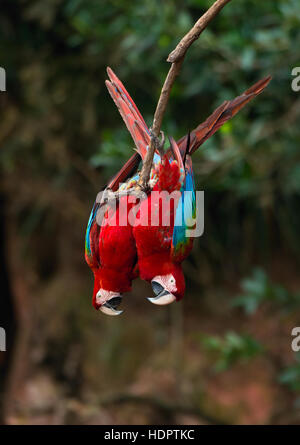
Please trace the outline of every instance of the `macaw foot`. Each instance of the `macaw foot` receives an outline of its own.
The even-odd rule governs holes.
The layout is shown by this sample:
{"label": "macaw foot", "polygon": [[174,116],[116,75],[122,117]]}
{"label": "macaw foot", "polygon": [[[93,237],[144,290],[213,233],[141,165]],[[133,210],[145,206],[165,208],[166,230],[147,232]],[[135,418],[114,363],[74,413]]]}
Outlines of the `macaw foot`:
{"label": "macaw foot", "polygon": [[107,291],[103,289],[100,289],[97,294],[96,297],[96,302],[100,305],[99,310],[104,313],[108,315],[114,316],[119,315],[123,313],[123,310],[117,310],[117,309],[120,304],[122,300],[122,295],[116,292]]}
{"label": "macaw foot", "polygon": [[161,157],[165,156],[164,155],[164,152],[165,136],[163,131],[160,131],[160,135],[161,139],[158,138],[160,137],[155,136],[152,130],[152,128],[150,128],[150,133],[152,141],[153,140],[155,147],[159,152]]}
{"label": "macaw foot", "polygon": [[161,284],[155,281],[152,281],[151,283],[153,291],[156,296],[154,297],[149,297],[148,300],[152,303],[158,305],[167,305],[171,303],[176,300],[176,297],[162,286]]}

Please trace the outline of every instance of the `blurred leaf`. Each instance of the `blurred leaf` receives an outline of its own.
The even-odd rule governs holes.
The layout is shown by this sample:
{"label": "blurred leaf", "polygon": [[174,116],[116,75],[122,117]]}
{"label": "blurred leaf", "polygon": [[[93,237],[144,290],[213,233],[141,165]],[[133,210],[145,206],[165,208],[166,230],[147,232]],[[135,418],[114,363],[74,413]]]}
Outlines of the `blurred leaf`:
{"label": "blurred leaf", "polygon": [[290,309],[294,308],[300,304],[300,293],[290,293],[282,286],[271,282],[264,270],[260,268],[255,268],[252,273],[252,276],[243,280],[241,284],[244,293],[235,298],[232,305],[236,307],[242,307],[246,313],[250,315],[254,313],[263,302],[271,302],[277,305],[282,306],[286,309]]}
{"label": "blurred leaf", "polygon": [[224,338],[212,336],[207,336],[202,339],[203,344],[207,351],[214,354],[215,362],[214,368],[216,372],[224,371],[238,362],[242,362],[244,363],[263,351],[262,346],[254,339],[248,335],[243,335],[233,332],[229,332],[225,334]]}
{"label": "blurred leaf", "polygon": [[296,361],[297,363],[287,368],[280,374],[279,378],[279,382],[285,385],[286,385],[293,391],[299,392],[300,390],[300,353],[296,353],[298,354],[295,354]]}

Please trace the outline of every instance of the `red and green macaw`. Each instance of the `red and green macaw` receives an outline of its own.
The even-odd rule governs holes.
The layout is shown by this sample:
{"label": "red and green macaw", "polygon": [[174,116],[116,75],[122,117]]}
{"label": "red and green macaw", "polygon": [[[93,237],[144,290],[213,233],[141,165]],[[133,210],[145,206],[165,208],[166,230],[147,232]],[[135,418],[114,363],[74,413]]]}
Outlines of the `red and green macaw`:
{"label": "red and green macaw", "polygon": [[155,297],[147,299],[155,304],[165,305],[182,298],[185,290],[185,281],[181,264],[191,251],[194,238],[186,236],[186,230],[191,229],[188,224],[193,226],[196,215],[195,189],[191,157],[189,151],[190,147],[189,142],[186,146],[185,152],[181,153],[175,141],[170,138],[171,154],[163,156],[156,168],[156,175],[157,179],[150,194],[141,203],[136,216],[136,222],[133,229],[133,235],[137,246],[139,275],[144,280],[151,282]]}
{"label": "red and green macaw", "polygon": [[[163,156],[157,151],[154,156],[150,184],[152,192],[178,192],[175,199],[170,202],[170,222],[167,226],[163,224],[164,214],[164,206],[161,201],[153,203],[152,194],[148,194],[141,202],[134,224],[121,224],[117,222],[123,207],[129,212],[133,205],[128,196],[123,196],[119,198],[116,208],[108,209],[105,214],[105,223],[100,226],[97,220],[97,213],[101,208],[102,204],[96,201],[92,210],[86,231],[85,252],[86,260],[94,274],[93,306],[110,315],[117,315],[122,312],[117,309],[121,301],[123,293],[131,289],[132,280],[138,276],[151,283],[155,296],[148,299],[155,304],[168,304],[183,297],[185,288],[185,281],[181,266],[182,261],[187,257],[192,248],[193,238],[186,237],[186,221],[195,218],[196,209],[195,200],[195,190],[191,155],[227,121],[231,118],[245,105],[264,90],[272,77],[268,76],[255,84],[241,95],[230,101],[226,101],[221,105],[201,124],[190,133],[176,142],[170,137],[170,147]],[[106,85],[134,141],[137,150],[105,188],[113,192],[134,189],[139,178],[137,171],[141,159],[144,160],[151,140],[151,134],[142,116],[122,83],[109,67],[107,71],[110,80],[106,80]],[[158,225],[146,224],[154,210],[158,215]],[[176,224],[178,217],[182,223]]]}

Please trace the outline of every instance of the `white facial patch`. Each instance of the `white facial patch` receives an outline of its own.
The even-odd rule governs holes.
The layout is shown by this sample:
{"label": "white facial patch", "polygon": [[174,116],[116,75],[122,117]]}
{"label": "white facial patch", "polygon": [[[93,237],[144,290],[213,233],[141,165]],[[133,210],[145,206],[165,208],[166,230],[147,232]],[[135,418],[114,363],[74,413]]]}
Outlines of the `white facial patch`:
{"label": "white facial patch", "polygon": [[176,292],[177,290],[176,281],[173,275],[171,274],[167,274],[169,275],[159,276],[153,278],[153,281],[155,281],[162,285],[163,287],[171,293]]}
{"label": "white facial patch", "polygon": [[121,296],[120,295],[120,293],[112,291],[109,291],[104,289],[100,289],[96,295],[96,303],[100,305],[103,305],[104,303],[112,298]]}

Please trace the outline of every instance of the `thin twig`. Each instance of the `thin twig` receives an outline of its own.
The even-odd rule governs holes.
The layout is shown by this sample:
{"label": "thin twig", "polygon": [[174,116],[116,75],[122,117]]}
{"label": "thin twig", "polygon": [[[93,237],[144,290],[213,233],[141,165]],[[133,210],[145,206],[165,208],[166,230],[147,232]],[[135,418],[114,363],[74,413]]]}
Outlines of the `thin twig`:
{"label": "thin twig", "polygon": [[188,49],[194,41],[198,39],[200,35],[210,22],[230,0],[216,0],[215,2],[199,20],[195,24],[191,30],[184,36],[174,50],[168,56],[167,61],[172,63],[171,67],[164,82],[155,112],[153,121],[151,142],[147,153],[145,157],[140,175],[139,185],[143,190],[147,191],[152,165],[154,154],[157,147],[157,139],[159,136],[163,118],[173,84],[180,71],[183,60]]}
{"label": "thin twig", "polygon": [[230,0],[217,0],[207,11],[195,24],[191,30],[184,36],[176,47],[169,55],[167,61],[173,63],[178,61],[184,57],[187,50],[191,45],[194,41],[198,39],[200,35],[207,26],[208,24],[221,10]]}

